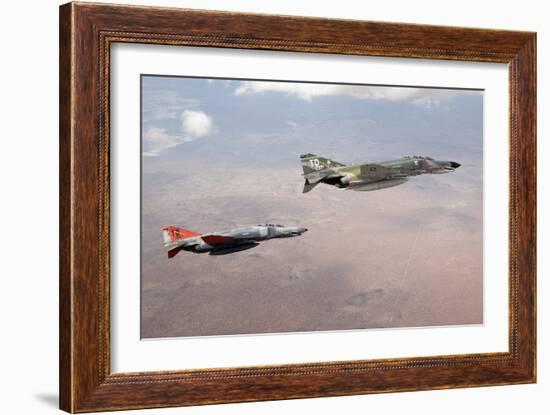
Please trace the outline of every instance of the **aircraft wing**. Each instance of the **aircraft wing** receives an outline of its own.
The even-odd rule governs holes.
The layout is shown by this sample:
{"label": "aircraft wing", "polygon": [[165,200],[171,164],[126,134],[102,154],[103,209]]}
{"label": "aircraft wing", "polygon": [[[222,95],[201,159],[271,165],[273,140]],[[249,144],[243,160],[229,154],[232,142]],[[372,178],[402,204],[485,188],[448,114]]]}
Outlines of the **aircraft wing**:
{"label": "aircraft wing", "polygon": [[222,245],[226,245],[239,242],[240,240],[241,239],[225,235],[215,234],[209,234],[201,236],[201,239],[208,244],[212,246]]}
{"label": "aircraft wing", "polygon": [[391,168],[386,167],[375,163],[361,165],[360,174],[362,179],[366,179],[371,182],[401,178],[407,177],[407,175],[401,173]]}

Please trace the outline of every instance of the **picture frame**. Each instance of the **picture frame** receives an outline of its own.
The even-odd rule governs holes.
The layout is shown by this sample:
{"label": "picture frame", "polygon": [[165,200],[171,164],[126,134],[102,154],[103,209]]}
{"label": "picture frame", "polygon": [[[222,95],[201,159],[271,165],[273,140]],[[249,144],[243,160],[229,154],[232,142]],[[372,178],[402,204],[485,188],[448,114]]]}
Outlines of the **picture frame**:
{"label": "picture frame", "polygon": [[[343,20],[84,3],[68,3],[60,7],[60,399],[60,408],[70,413],[284,399],[529,383],[536,382],[536,33],[524,32]],[[399,357],[384,359],[237,367],[228,362],[225,368],[122,373],[111,373],[110,278],[110,115],[110,47],[117,43],[130,43],[330,54],[504,63],[509,66],[509,313],[509,352],[484,353],[411,358]]]}

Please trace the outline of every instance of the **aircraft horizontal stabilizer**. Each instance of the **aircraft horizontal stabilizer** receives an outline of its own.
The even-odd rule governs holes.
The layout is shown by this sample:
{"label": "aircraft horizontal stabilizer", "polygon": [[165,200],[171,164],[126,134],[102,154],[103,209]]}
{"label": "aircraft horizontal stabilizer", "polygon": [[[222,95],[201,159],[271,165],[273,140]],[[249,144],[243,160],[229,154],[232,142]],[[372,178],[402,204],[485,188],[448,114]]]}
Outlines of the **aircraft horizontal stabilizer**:
{"label": "aircraft horizontal stabilizer", "polygon": [[320,183],[320,181],[317,181],[313,183],[309,182],[309,181],[307,178],[304,183],[303,192],[303,193],[307,193],[313,189],[316,185]]}
{"label": "aircraft horizontal stabilizer", "polygon": [[176,247],[171,249],[167,252],[167,254],[169,259],[174,257],[181,251],[181,247],[179,246]]}

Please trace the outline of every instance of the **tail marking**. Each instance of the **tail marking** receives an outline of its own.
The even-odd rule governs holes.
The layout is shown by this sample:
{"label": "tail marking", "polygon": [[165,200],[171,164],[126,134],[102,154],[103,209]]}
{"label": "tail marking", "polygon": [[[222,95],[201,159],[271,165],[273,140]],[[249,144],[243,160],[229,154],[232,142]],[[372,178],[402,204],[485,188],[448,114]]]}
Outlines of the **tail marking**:
{"label": "tail marking", "polygon": [[163,233],[163,237],[165,246],[170,246],[179,241],[196,236],[198,236],[201,234],[196,232],[170,225],[166,227],[162,228]]}
{"label": "tail marking", "polygon": [[192,237],[202,235],[196,232],[170,225],[166,227],[162,228],[163,234],[164,243],[165,247],[169,249],[167,253],[169,258],[173,258],[181,250],[184,243],[179,242]]}

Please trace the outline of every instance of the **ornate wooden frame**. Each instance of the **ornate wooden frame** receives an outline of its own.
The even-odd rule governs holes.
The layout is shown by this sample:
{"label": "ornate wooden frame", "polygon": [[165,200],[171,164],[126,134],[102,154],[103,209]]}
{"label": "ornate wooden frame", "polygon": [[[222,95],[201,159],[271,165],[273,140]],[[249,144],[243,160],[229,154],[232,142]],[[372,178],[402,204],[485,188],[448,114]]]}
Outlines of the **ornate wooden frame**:
{"label": "ornate wooden frame", "polygon": [[[81,412],[326,396],[511,384],[536,382],[536,333],[535,298],[536,244],[536,33],[342,20],[97,4],[70,3],[60,7],[60,408],[69,412]],[[509,63],[510,136],[509,329],[509,352],[415,358],[311,363],[274,366],[136,373],[110,373],[109,306],[109,71],[110,44],[121,42],[290,51]]]}

